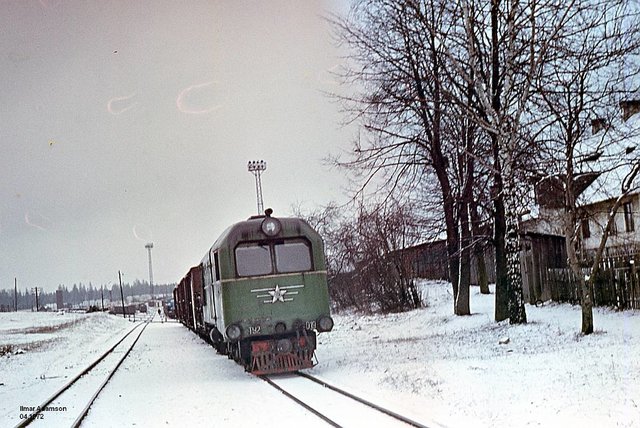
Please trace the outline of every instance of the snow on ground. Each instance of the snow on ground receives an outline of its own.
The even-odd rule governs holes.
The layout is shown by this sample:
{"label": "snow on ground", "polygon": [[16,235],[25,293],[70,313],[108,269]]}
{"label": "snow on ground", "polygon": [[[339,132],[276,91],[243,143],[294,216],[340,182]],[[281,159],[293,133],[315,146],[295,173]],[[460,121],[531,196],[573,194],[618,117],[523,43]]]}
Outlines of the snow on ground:
{"label": "snow on ground", "polygon": [[162,323],[153,322],[149,326],[130,355],[94,404],[86,418],[86,426],[97,426],[120,427],[126,426],[149,427],[173,426],[178,427],[241,427],[276,426],[280,428],[323,427],[327,425],[292,402],[258,378],[244,372],[241,367],[227,357],[219,355],[199,338],[177,323]]}
{"label": "snow on ground", "polygon": [[[363,316],[355,314],[335,314],[335,331],[318,336],[318,365],[308,372],[430,426],[464,427],[471,426],[555,427],[569,426],[640,427],[640,313],[636,311],[617,312],[600,308],[594,310],[595,334],[580,336],[580,308],[549,303],[541,307],[527,306],[528,325],[516,326],[492,321],[494,295],[484,296],[472,289],[472,316],[458,317],[452,315],[453,304],[448,283],[428,282],[423,285],[429,307],[401,314]],[[96,402],[87,419],[87,426],[257,426],[323,426],[314,416],[297,407],[260,380],[243,372],[239,367],[177,323],[152,323],[122,368]],[[52,339],[21,354],[0,356],[0,426],[16,425],[20,405],[37,405],[50,392],[65,379],[48,377],[67,373],[70,363],[79,369],[80,361],[89,361],[87,352],[103,346],[132,325],[115,316],[94,314],[77,316],[79,320],[68,327],[46,333]],[[21,327],[11,327],[7,319],[33,314],[0,314],[0,345],[20,339],[21,343],[42,341],[42,333],[17,334],[37,321],[46,326],[49,321],[21,318]]]}
{"label": "snow on ground", "polygon": [[427,283],[424,290],[430,307],[405,313],[382,316],[348,315],[337,317],[336,329],[330,334],[320,336],[318,356],[320,364],[312,371],[319,376],[351,387],[354,391],[364,393],[416,417],[435,421],[446,426],[583,426],[640,427],[640,315],[639,311],[616,312],[601,307],[594,310],[595,333],[587,337],[580,334],[580,307],[547,303],[542,307],[526,306],[529,324],[518,326],[492,322],[494,295],[481,296],[477,288],[472,290],[471,316],[457,317],[452,315],[453,303],[447,283]]}
{"label": "snow on ground", "polygon": [[56,391],[64,383],[78,373],[117,341],[133,324],[122,318],[102,313],[83,314],[79,313],[67,313],[59,315],[51,312],[15,312],[13,313],[0,313],[0,426],[11,426],[19,423],[20,406],[37,406]]}

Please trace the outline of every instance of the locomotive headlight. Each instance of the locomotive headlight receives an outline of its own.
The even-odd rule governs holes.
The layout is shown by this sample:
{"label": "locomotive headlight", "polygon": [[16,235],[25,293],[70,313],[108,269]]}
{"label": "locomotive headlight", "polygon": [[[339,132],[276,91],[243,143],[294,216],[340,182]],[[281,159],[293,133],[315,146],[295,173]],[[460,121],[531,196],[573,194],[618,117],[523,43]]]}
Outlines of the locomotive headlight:
{"label": "locomotive headlight", "polygon": [[286,325],[282,322],[278,322],[275,326],[275,332],[280,334],[285,332],[286,330]]}
{"label": "locomotive headlight", "polygon": [[274,236],[281,232],[281,226],[280,222],[276,219],[271,217],[266,217],[263,221],[261,225],[262,232],[268,236]]}
{"label": "locomotive headlight", "polygon": [[318,331],[322,332],[326,332],[331,331],[334,325],[334,323],[331,317],[325,315],[320,317],[317,321],[317,327]]}
{"label": "locomotive headlight", "polygon": [[287,353],[291,352],[292,348],[292,344],[290,340],[288,339],[281,339],[276,342],[276,352],[279,353]]}
{"label": "locomotive headlight", "polygon": [[232,324],[227,327],[226,332],[227,337],[232,341],[236,341],[240,339],[242,335],[242,332],[241,327],[235,324]]}

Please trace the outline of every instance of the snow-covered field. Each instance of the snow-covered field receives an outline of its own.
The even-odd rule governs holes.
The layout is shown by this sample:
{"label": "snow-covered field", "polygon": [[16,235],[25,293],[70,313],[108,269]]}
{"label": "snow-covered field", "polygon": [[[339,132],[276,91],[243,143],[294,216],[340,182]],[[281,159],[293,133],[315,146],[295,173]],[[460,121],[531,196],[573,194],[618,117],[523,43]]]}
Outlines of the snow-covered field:
{"label": "snow-covered field", "polygon": [[[494,295],[483,296],[472,290],[472,317],[453,317],[449,284],[432,282],[424,284],[428,308],[388,316],[335,315],[335,331],[319,336],[318,365],[308,372],[428,425],[455,427],[480,426],[563,426],[640,427],[640,315],[637,311],[617,312],[606,309],[595,309],[595,334],[580,336],[580,308],[550,303],[538,308],[527,306],[529,324],[520,326],[492,322]],[[98,401],[87,418],[87,426],[143,426],[147,424],[173,426],[255,426],[258,422],[263,426],[322,426],[313,416],[299,408],[223,356],[216,355],[213,349],[176,323],[153,323]],[[66,315],[22,313],[0,315],[0,347],[12,344],[13,353],[0,356],[0,427],[18,424],[19,405],[36,405],[114,341],[133,324],[107,314]]]}
{"label": "snow-covered field", "polygon": [[527,305],[528,325],[516,326],[492,321],[494,295],[484,296],[473,288],[471,302],[472,316],[458,317],[452,315],[453,305],[449,284],[431,282],[426,288],[428,308],[401,314],[366,317],[351,315],[338,317],[336,330],[330,334],[321,336],[318,354],[321,362],[313,371],[318,375],[367,393],[419,418],[423,415],[446,426],[527,426],[560,427],[577,426],[640,427],[640,315],[637,311],[617,312],[600,308],[594,310],[595,334],[588,336],[579,335],[581,319],[579,307],[549,303],[540,308]]}

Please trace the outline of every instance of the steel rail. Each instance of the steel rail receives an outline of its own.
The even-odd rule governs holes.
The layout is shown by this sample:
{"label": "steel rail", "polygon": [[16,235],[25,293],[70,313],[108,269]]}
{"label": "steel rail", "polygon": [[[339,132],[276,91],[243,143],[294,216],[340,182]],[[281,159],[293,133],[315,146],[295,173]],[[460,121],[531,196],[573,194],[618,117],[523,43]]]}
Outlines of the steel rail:
{"label": "steel rail", "polygon": [[341,389],[324,381],[306,373],[296,371],[295,374],[301,377],[308,379],[329,389],[347,397],[364,405],[374,409],[391,417],[417,428],[428,428],[426,425],[422,424],[376,404]]}
{"label": "steel rail", "polygon": [[144,331],[151,321],[149,319],[145,324],[138,334],[138,335],[128,349],[120,359],[117,364],[93,395],[88,403],[83,410],[78,418],[77,417],[72,426],[74,428],[79,427],[82,421],[88,413],[90,408],[95,400],[105,387],[110,380],[133,349],[139,339]]}
{"label": "steel rail", "polygon": [[306,403],[296,397],[278,385],[270,379],[265,375],[261,375],[257,376],[266,382],[286,396],[307,410],[320,418],[332,426],[336,428],[342,428],[342,426],[337,423],[315,409]]}
{"label": "steel rail", "polygon": [[[304,378],[305,378],[348,398],[406,424],[418,428],[428,428],[427,426],[388,409],[371,402],[339,388],[313,376],[299,371],[296,371],[291,373]],[[260,378],[265,381],[304,408],[322,419],[326,422],[335,427],[341,427],[341,425],[329,418],[319,411],[309,405],[284,389],[275,382],[269,379],[267,375],[261,375]]]}
{"label": "steel rail", "polygon": [[[143,324],[137,324],[123,336],[120,340],[107,350],[91,364],[80,372],[45,401],[41,405],[37,407],[38,410],[34,412],[27,418],[19,423],[15,428],[22,428],[30,425],[45,408],[65,392],[71,388],[78,380],[92,370],[109,355],[130,335]],[[135,344],[140,336],[151,320],[145,322],[145,326],[141,331],[126,355],[128,354]],[[97,395],[97,394],[92,397],[92,403]],[[116,368],[118,368],[122,361],[121,359]],[[114,374],[111,372],[109,378]],[[101,388],[105,388],[103,384]]]}

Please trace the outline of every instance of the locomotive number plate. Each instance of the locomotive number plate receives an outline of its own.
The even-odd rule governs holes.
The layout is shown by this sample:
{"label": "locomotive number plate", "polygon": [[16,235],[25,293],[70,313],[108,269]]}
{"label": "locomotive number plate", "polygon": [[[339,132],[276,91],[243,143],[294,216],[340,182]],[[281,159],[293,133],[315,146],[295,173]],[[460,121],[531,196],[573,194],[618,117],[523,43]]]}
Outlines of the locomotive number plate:
{"label": "locomotive number plate", "polygon": [[316,328],[316,322],[315,320],[313,321],[306,321],[305,324],[305,328],[308,330],[315,330]]}
{"label": "locomotive number plate", "polygon": [[259,325],[255,326],[249,326],[248,329],[248,333],[251,335],[260,333],[261,329],[261,326]]}

